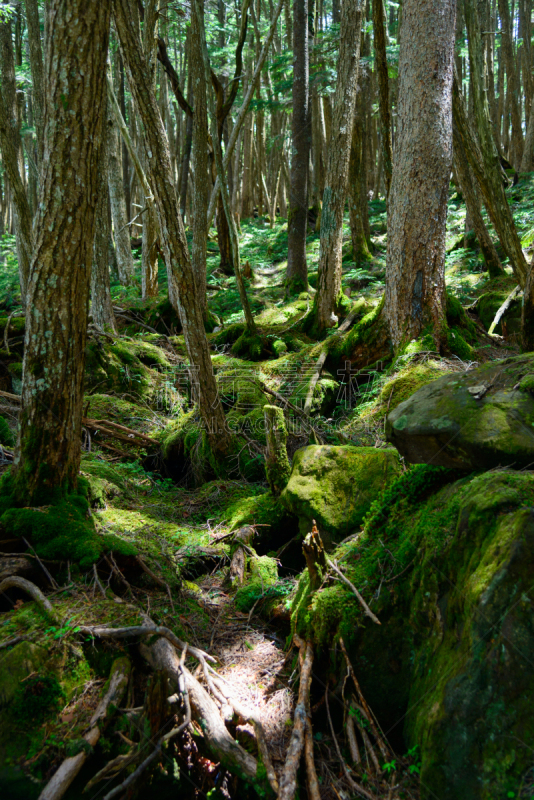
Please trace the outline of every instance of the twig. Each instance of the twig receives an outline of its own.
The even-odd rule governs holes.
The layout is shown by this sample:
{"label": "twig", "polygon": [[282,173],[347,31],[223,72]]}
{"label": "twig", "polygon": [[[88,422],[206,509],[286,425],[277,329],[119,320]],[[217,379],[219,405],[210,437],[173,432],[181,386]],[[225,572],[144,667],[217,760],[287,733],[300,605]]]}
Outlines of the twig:
{"label": "twig", "polygon": [[347,780],[354,791],[369,800],[377,800],[376,796],[365,789],[353,779],[350,773],[345,761],[342,756],[338,741],[335,733],[331,717],[328,696],[329,690],[327,685],[325,693],[325,701],[329,726],[336,751]]}
{"label": "twig", "polygon": [[381,624],[377,617],[371,610],[357,589],[351,582],[331,560],[326,555],[326,560],[328,565],[338,576],[353,592],[362,606],[366,615],[374,622],[379,625]]}
{"label": "twig", "polygon": [[24,542],[30,551],[32,552],[46,576],[51,584],[53,589],[60,589],[59,585],[52,576],[41,560],[32,546],[28,542],[25,537],[22,537]]}
{"label": "twig", "polygon": [[[105,590],[100,581],[98,575],[96,567],[96,563],[93,563],[93,572],[94,576],[95,584],[99,589],[105,600],[106,596]],[[94,590],[93,593],[94,595]]]}

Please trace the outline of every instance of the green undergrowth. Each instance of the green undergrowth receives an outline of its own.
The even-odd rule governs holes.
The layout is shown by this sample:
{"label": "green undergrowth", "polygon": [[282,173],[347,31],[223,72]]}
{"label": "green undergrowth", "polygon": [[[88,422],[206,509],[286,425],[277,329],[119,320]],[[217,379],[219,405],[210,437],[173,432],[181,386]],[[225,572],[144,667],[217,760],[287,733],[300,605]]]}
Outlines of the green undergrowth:
{"label": "green undergrowth", "polygon": [[79,478],[77,490],[64,495],[58,493],[51,495],[49,503],[40,507],[20,507],[20,503],[14,499],[14,485],[12,475],[8,472],[2,477],[0,485],[0,523],[7,533],[15,537],[25,537],[33,543],[36,551],[41,557],[51,559],[71,560],[85,566],[92,564],[103,552],[114,550],[125,555],[135,554],[134,548],[113,535],[97,533],[89,508],[89,484],[84,478]]}

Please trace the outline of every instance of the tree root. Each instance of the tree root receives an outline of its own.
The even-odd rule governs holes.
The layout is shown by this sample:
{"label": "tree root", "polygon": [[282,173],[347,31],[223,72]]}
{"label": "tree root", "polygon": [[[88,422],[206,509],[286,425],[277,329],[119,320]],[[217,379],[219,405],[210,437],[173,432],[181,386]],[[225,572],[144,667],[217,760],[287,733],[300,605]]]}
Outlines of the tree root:
{"label": "tree root", "polygon": [[[105,693],[101,699],[89,723],[89,731],[82,737],[92,749],[99,740],[103,726],[120,702],[126,690],[131,670],[129,659],[123,657],[114,661],[111,670]],[[85,750],[76,755],[65,759],[39,796],[39,800],[60,800],[67,790],[87,759],[88,754]]]}
{"label": "tree root", "polygon": [[301,756],[304,748],[306,732],[309,724],[308,712],[309,708],[309,697],[312,674],[313,656],[313,648],[310,642],[305,643],[296,638],[300,651],[299,661],[301,662],[300,679],[298,699],[294,714],[294,724],[284,767],[280,777],[279,786],[278,800],[293,800],[297,787],[297,772]]}
{"label": "tree root", "polygon": [[14,576],[3,579],[0,583],[0,593],[12,588],[17,588],[26,592],[37,604],[41,609],[55,624],[60,625],[62,620],[55,610],[50,602],[35,584],[23,578]]}
{"label": "tree root", "polygon": [[80,626],[80,632],[100,638],[124,639],[157,635],[167,640],[178,649],[183,650],[187,645],[189,653],[202,662],[204,659],[215,663],[215,659],[207,653],[199,649],[187,644],[181,640],[169,629],[163,626],[157,626],[153,624],[140,626],[133,626],[121,628],[111,628],[96,626]]}

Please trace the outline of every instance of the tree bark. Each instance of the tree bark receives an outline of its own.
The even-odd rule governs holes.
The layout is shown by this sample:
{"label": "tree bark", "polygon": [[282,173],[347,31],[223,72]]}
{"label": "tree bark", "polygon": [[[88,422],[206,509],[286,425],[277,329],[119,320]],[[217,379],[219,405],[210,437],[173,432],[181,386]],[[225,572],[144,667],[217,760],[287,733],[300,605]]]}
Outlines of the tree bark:
{"label": "tree bark", "polygon": [[322,206],[317,294],[315,300],[316,319],[317,327],[321,330],[335,326],[338,320],[335,312],[341,290],[341,279],[343,215],[347,190],[348,176],[358,79],[361,35],[361,0],[344,0],[341,11],[340,46],[337,70],[337,81],[334,102],[332,132]]}
{"label": "tree bark", "polygon": [[24,183],[24,164],[22,158],[22,146],[20,134],[20,124],[17,103],[15,75],[15,64],[12,37],[11,19],[3,17],[0,21],[0,73],[2,81],[0,88],[0,146],[2,150],[3,163],[11,189],[14,208],[16,241],[22,302],[26,301],[27,288],[33,244],[32,225],[32,217]]}
{"label": "tree bark", "polygon": [[135,23],[138,8],[132,0],[114,0],[114,17],[123,58],[127,70],[129,82],[143,123],[145,140],[161,235],[161,243],[168,270],[175,278],[178,286],[177,308],[183,328],[190,365],[198,374],[200,412],[212,451],[217,456],[226,454],[230,446],[230,437],[219,398],[208,345],[204,330],[202,311],[197,303],[195,278],[191,265],[182,221],[175,192],[167,140],[154,95],[147,77],[144,59],[140,46]]}
{"label": "tree bark", "polygon": [[407,0],[403,5],[403,29],[399,59],[398,127],[388,214],[388,242],[385,305],[384,309],[393,346],[397,350],[406,342],[419,337],[423,331],[429,329],[439,350],[444,342],[446,324],[445,263],[445,232],[449,181],[452,159],[452,86],[456,4],[454,0],[443,0],[438,9],[431,0]]}
{"label": "tree bark", "polygon": [[107,135],[108,171],[107,178],[111,211],[111,216],[113,224],[118,273],[121,284],[130,285],[132,281],[134,269],[134,263],[132,255],[124,189],[121,150],[121,142],[118,129],[113,114],[109,108],[107,123]]}
{"label": "tree bark", "polygon": [[389,82],[386,52],[386,33],[383,0],[373,0],[373,23],[375,56],[377,72],[379,95],[379,105],[381,129],[381,140],[386,189],[386,194],[389,195],[392,171],[391,121],[389,107]]}
{"label": "tree bark", "polygon": [[288,216],[288,260],[286,278],[287,292],[302,291],[308,289],[306,247],[308,201],[308,184],[309,156],[311,144],[311,122],[309,88],[308,6],[308,0],[293,0],[293,55],[292,124],[292,139],[291,180]]}
{"label": "tree bark", "polygon": [[99,180],[97,191],[96,226],[94,240],[94,255],[91,273],[91,311],[94,325],[102,330],[109,329],[113,332],[117,332],[110,291],[109,261],[108,256],[111,230],[109,208],[109,195],[107,189],[108,159],[107,132],[105,127],[104,129],[99,168]]}
{"label": "tree bark", "polygon": [[208,232],[207,215],[209,196],[208,120],[207,105],[207,90],[201,38],[200,24],[194,9],[192,13],[190,47],[190,60],[189,64],[194,88],[194,107],[192,141],[192,160],[195,179],[195,188],[192,207],[192,263],[198,290],[198,302],[202,309],[203,316],[207,321],[207,294],[206,290],[207,270],[207,244]]}
{"label": "tree bark", "polygon": [[369,83],[362,73],[360,81],[361,87],[358,93],[355,116],[353,124],[349,169],[349,215],[351,234],[353,259],[357,265],[371,259],[370,244],[368,233],[368,226],[367,167],[366,163],[365,142],[366,113],[364,93],[364,88]]}
{"label": "tree bark", "polygon": [[46,65],[47,116],[45,127],[45,144],[35,243],[28,294],[24,356],[21,425],[15,465],[15,477],[19,500],[28,505],[43,505],[54,491],[66,492],[77,486],[81,447],[81,428],[88,301],[97,202],[98,170],[104,122],[106,65],[111,4],[109,0],[89,5],[83,0],[50,0],[48,7],[48,43]]}
{"label": "tree bark", "polygon": [[[519,169],[521,161],[523,146],[523,139],[521,123],[521,115],[519,99],[519,82],[513,48],[512,30],[508,0],[498,0],[499,15],[501,19],[501,44],[507,75],[507,89],[509,96],[511,121],[512,125],[512,149],[511,160],[515,169]],[[482,1],[478,0],[479,9]],[[473,0],[465,0],[469,4]],[[488,0],[482,0],[486,5]]]}
{"label": "tree bark", "polygon": [[43,78],[43,60],[39,19],[39,10],[37,0],[25,0],[26,19],[28,30],[28,39],[30,63],[32,79],[32,111],[35,125],[37,145],[37,165],[40,170],[43,155],[44,101]]}
{"label": "tree bark", "polygon": [[466,206],[468,215],[470,219],[486,263],[490,278],[495,278],[503,275],[504,271],[499,257],[483,219],[476,189],[476,179],[470,170],[463,144],[456,125],[453,122],[453,154],[454,166],[460,187]]}

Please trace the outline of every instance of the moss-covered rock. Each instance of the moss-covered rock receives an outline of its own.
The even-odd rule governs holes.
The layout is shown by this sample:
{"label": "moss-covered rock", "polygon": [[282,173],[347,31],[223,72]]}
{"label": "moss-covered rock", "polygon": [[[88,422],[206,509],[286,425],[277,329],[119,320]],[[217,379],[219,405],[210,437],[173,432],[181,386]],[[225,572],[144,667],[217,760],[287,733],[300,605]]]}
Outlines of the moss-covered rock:
{"label": "moss-covered rock", "polygon": [[[491,800],[516,796],[524,772],[531,765],[534,728],[531,699],[534,691],[534,621],[531,596],[534,565],[534,474],[500,471],[454,480],[458,472],[424,465],[412,469],[391,486],[373,509],[361,535],[336,549],[334,556],[381,621],[381,627],[371,623],[348,587],[336,582],[310,596],[305,570],[293,606],[293,622],[302,634],[313,637],[319,652],[332,656],[335,637],[342,634],[366,697],[384,729],[395,735],[404,719],[405,748],[420,745],[422,758],[421,797],[425,800]],[[343,673],[346,666],[341,659],[336,668]]]}
{"label": "moss-covered rock", "polygon": [[469,470],[505,466],[526,467],[534,462],[534,399],[530,392],[521,389],[521,380],[534,370],[534,359],[532,355],[523,355],[485,364],[468,372],[447,375],[423,387],[388,415],[386,431],[387,438],[410,463],[428,463],[450,467],[462,467]]}
{"label": "moss-covered rock", "polygon": [[343,446],[312,445],[301,449],[295,453],[290,481],[280,497],[282,502],[290,512],[298,516],[301,533],[305,535],[311,528],[312,520],[315,519],[327,546],[335,538],[341,538],[357,529],[376,498],[400,473],[399,460],[394,450],[381,450],[374,448]]}

